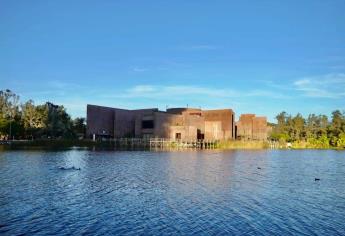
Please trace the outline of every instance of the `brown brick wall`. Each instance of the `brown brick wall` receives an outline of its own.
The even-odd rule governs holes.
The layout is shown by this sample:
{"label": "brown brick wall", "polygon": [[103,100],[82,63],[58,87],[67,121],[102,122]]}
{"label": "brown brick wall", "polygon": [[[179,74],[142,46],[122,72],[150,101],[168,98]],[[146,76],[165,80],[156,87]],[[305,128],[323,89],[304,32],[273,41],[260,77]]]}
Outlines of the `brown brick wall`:
{"label": "brown brick wall", "polygon": [[[160,112],[156,109],[129,110],[105,107],[99,106],[87,105],[87,133],[89,137],[93,134],[100,135],[107,135],[114,138],[129,137],[143,137],[148,135],[152,137],[167,138],[175,137],[176,133],[181,131],[184,139],[194,140],[198,137],[197,132],[204,134],[204,138],[211,139],[232,139],[234,136],[234,112],[230,109],[201,111],[201,109],[187,108],[178,108],[168,109],[168,112]],[[142,129],[142,120],[154,120],[154,129]]]}
{"label": "brown brick wall", "polygon": [[170,133],[170,126],[179,126],[184,124],[182,115],[171,114],[163,112],[155,112],[154,115],[154,125],[155,123],[154,132],[154,137],[166,138],[170,138],[171,134]]}
{"label": "brown brick wall", "polygon": [[115,109],[114,122],[114,138],[129,137],[134,137],[135,135],[135,119],[136,115],[135,112],[128,110]]}
{"label": "brown brick wall", "polygon": [[221,110],[209,110],[203,111],[203,115],[205,118],[205,122],[210,121],[216,122],[219,121],[221,122],[221,130],[223,133],[223,135],[221,139],[232,139],[235,137],[234,130],[234,119],[235,115],[233,111],[230,109],[223,109]]}
{"label": "brown brick wall", "polygon": [[94,134],[99,135],[108,135],[112,137],[118,138],[125,137],[135,137],[136,123],[136,117],[143,114],[152,113],[159,110],[155,108],[151,109],[130,110],[114,108],[92,105],[87,105],[87,136],[90,137]]}
{"label": "brown brick wall", "polygon": [[266,117],[257,117],[253,118],[253,139],[258,140],[266,140],[267,138],[267,121]]}
{"label": "brown brick wall", "polygon": [[239,120],[236,124],[237,130],[237,138],[245,140],[266,140],[267,138],[267,118],[265,117],[255,117],[255,114],[242,114]]}
{"label": "brown brick wall", "polygon": [[104,134],[108,135],[113,136],[114,124],[114,108],[99,106],[91,105],[87,105],[87,136],[91,138],[92,134],[100,135]]}

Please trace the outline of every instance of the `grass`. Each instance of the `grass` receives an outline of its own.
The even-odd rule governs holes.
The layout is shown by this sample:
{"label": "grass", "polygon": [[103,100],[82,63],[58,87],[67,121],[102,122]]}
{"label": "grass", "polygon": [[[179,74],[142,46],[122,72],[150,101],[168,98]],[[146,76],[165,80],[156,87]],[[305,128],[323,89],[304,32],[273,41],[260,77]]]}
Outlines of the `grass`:
{"label": "grass", "polygon": [[235,140],[229,140],[225,141],[221,141],[217,143],[217,148],[222,149],[265,149],[269,148],[269,146],[268,142],[264,141],[253,141]]}

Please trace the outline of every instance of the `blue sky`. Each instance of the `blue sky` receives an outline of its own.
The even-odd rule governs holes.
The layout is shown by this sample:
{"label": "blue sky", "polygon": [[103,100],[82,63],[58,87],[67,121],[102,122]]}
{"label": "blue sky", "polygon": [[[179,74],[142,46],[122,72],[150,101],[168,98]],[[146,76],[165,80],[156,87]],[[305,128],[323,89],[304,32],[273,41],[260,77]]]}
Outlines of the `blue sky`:
{"label": "blue sky", "polygon": [[0,8],[0,89],[9,88],[21,96],[22,101],[31,98],[38,104],[47,101],[64,105],[73,117],[84,116],[87,103],[123,108],[168,107],[180,106],[199,107],[204,109],[223,108],[232,108],[238,115],[242,113],[255,113],[268,116],[272,122],[276,114],[284,110],[292,114],[324,113],[329,115],[335,109],[345,110],[345,0],[321,1],[316,0],[296,1],[145,1],[13,1],[1,0]]}

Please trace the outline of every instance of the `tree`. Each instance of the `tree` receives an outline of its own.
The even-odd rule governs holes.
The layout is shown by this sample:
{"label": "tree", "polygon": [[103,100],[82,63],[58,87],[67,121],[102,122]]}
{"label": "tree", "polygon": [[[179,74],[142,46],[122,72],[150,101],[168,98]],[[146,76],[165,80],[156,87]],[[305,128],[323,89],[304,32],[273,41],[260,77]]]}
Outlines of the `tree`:
{"label": "tree", "polygon": [[338,110],[334,111],[332,113],[332,124],[335,128],[339,128],[340,129],[342,125],[342,124],[344,121],[344,117],[342,113]]}
{"label": "tree", "polygon": [[280,113],[276,116],[276,118],[278,123],[277,124],[277,128],[281,130],[283,130],[286,125],[287,115],[288,114],[284,111]]}
{"label": "tree", "polygon": [[73,133],[76,135],[81,136],[79,135],[85,136],[86,130],[86,122],[85,118],[77,118],[73,120]]}
{"label": "tree", "polygon": [[46,117],[45,113],[41,110],[37,108],[32,100],[28,100],[25,104],[22,105],[22,120],[25,130],[31,134],[31,138],[36,130],[44,128],[46,124]]}
{"label": "tree", "polygon": [[341,133],[339,136],[338,140],[337,141],[336,146],[340,148],[345,148],[345,133]]}
{"label": "tree", "polygon": [[345,132],[345,115],[343,114],[338,110],[337,110],[333,112],[332,113],[332,119],[331,123],[330,132],[331,132],[333,136],[339,136],[340,133]]}
{"label": "tree", "polygon": [[318,121],[318,117],[314,114],[310,114],[307,119],[306,122],[305,132],[306,138],[315,138],[317,137]]}
{"label": "tree", "polygon": [[298,113],[296,116],[291,119],[292,126],[291,129],[291,137],[293,141],[300,140],[303,138],[304,138],[305,132],[305,120],[302,116],[302,115]]}
{"label": "tree", "polygon": [[72,137],[73,135],[72,126],[72,122],[70,117],[63,106],[59,106],[49,102],[48,101],[45,105],[41,105],[39,109],[40,109],[45,112],[43,114],[47,114],[46,125],[44,130],[44,134],[50,137]]}
{"label": "tree", "polygon": [[274,140],[278,140],[283,142],[291,140],[288,132],[288,123],[289,117],[285,111],[283,111],[276,116],[277,121],[277,125],[274,126],[270,137]]}
{"label": "tree", "polygon": [[19,112],[18,106],[19,100],[19,96],[12,92],[11,90],[7,89],[8,90],[0,91],[0,103],[1,113],[3,118],[9,121],[9,134],[10,138],[14,138],[12,136],[12,122],[15,121],[16,116]]}
{"label": "tree", "polygon": [[0,119],[0,140],[4,138],[8,134],[9,126],[9,121],[1,116]]}

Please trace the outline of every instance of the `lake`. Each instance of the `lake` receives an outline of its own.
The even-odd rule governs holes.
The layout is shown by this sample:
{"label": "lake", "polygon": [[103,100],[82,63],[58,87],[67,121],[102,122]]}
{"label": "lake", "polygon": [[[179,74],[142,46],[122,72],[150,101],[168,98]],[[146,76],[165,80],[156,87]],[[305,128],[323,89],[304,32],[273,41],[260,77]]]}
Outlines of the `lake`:
{"label": "lake", "polygon": [[345,235],[345,151],[323,150],[272,150],[250,151],[174,151],[170,152],[128,151],[93,151],[73,150],[61,151],[0,151],[0,234],[5,235],[32,234],[39,235],[78,235],[85,234],[100,235],[109,234],[132,235],[191,235],[236,234],[255,235]]}

